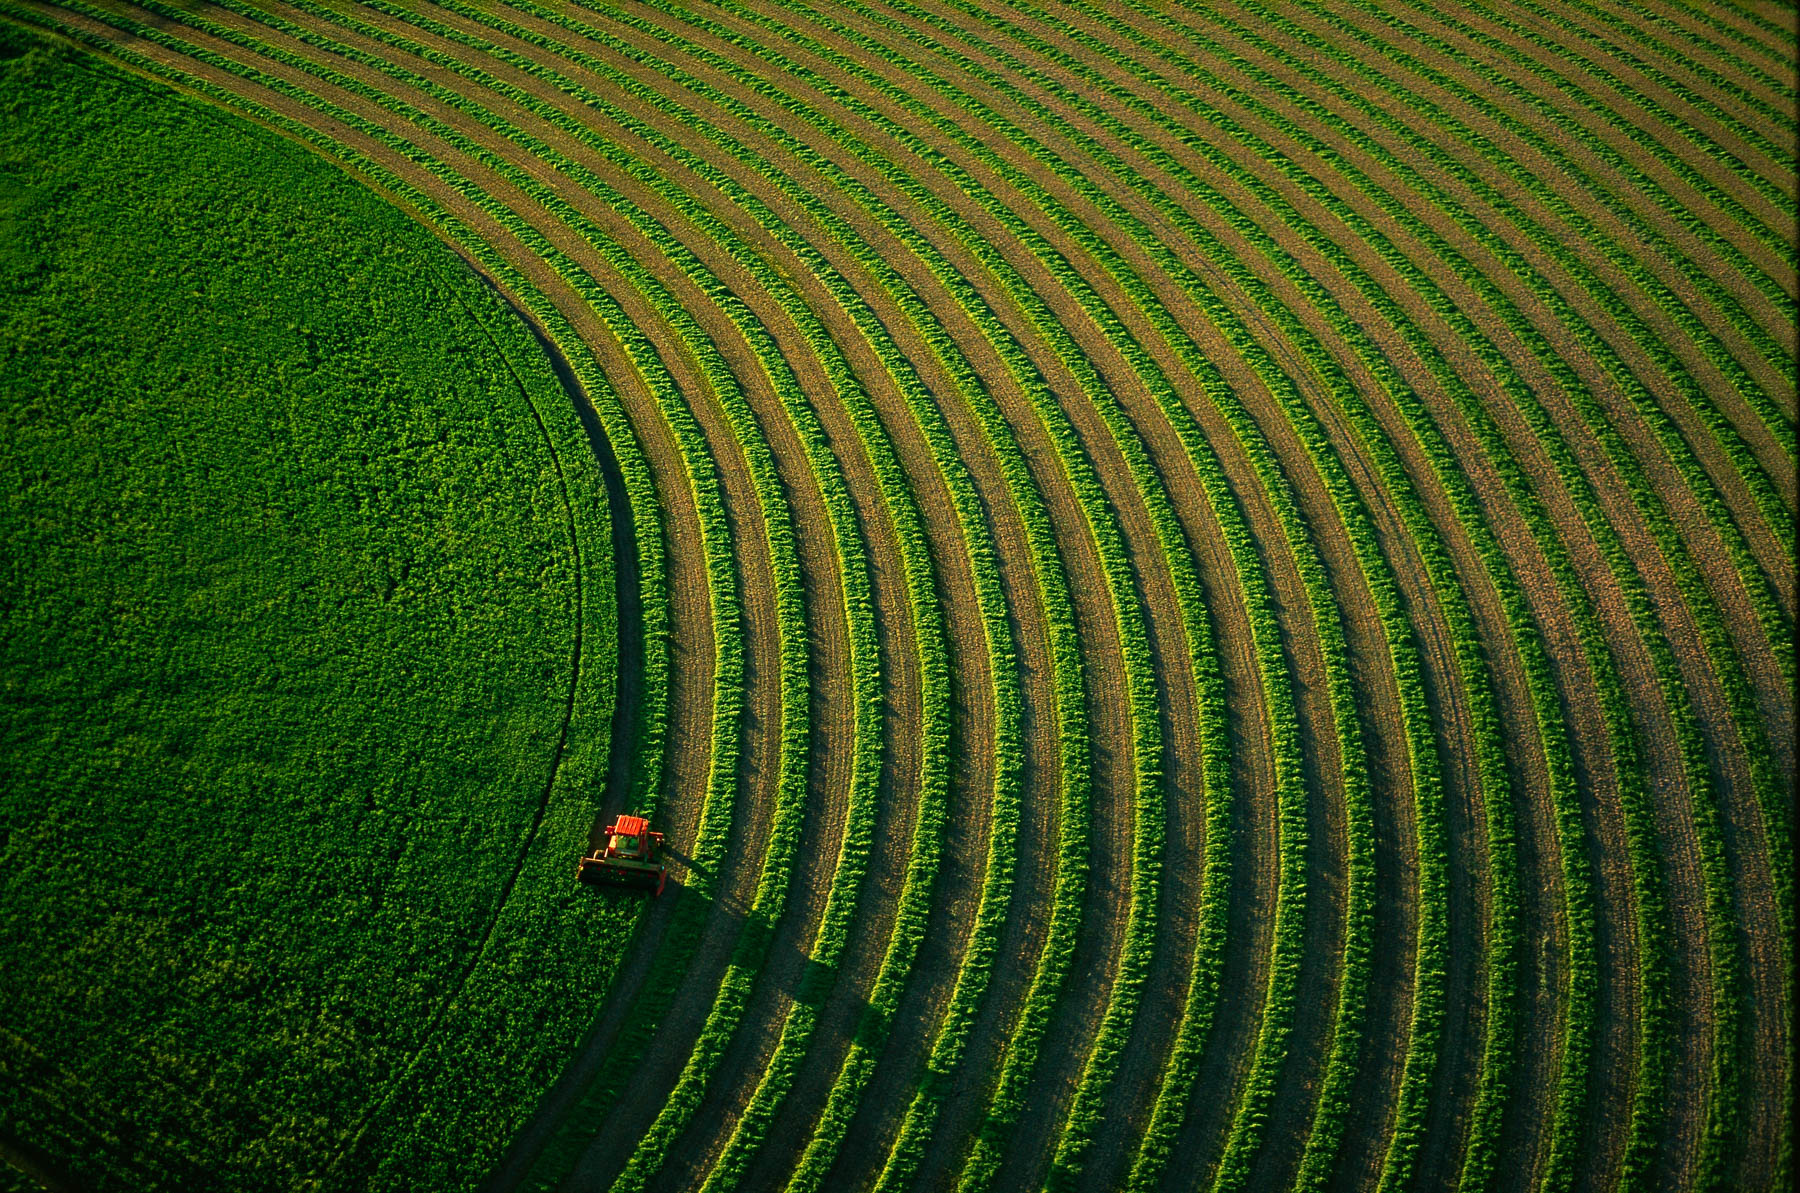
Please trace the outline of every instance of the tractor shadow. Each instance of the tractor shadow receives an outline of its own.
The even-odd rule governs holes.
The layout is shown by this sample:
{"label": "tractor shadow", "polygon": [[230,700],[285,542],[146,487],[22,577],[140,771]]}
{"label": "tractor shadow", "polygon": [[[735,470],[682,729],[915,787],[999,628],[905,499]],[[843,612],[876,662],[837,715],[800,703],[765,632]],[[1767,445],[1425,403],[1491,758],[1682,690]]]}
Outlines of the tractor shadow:
{"label": "tractor shadow", "polygon": [[[724,885],[713,871],[679,849],[666,844],[661,849],[671,866],[663,895],[653,898],[652,915],[665,921],[664,931],[655,935],[656,963],[663,963],[665,951],[682,948],[680,941],[690,935],[676,927],[680,919],[701,926],[690,956],[668,956],[665,960],[684,969],[718,968],[761,949],[763,958],[756,970],[756,984],[770,983],[790,1000],[827,1011],[831,1019],[847,1023],[852,1031],[868,1005],[862,993],[834,992],[842,965],[822,962],[800,947],[791,934],[780,931],[780,922],[757,913],[751,905],[731,893],[710,895],[705,888]],[[604,898],[646,898],[642,892],[593,887],[594,895]],[[715,966],[697,965],[703,954],[715,958]],[[696,882],[696,877],[715,881]]]}

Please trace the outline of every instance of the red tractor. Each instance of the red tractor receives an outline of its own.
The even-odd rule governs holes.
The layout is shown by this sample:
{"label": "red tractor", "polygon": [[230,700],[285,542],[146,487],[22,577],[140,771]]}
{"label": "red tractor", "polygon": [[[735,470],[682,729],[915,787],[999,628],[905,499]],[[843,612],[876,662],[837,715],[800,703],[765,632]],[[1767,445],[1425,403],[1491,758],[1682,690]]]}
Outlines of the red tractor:
{"label": "red tractor", "polygon": [[605,829],[606,845],[582,857],[578,865],[577,877],[580,882],[595,885],[609,885],[651,890],[654,895],[661,895],[666,883],[667,866],[658,856],[665,835],[650,830],[648,820],[640,816],[620,815]]}

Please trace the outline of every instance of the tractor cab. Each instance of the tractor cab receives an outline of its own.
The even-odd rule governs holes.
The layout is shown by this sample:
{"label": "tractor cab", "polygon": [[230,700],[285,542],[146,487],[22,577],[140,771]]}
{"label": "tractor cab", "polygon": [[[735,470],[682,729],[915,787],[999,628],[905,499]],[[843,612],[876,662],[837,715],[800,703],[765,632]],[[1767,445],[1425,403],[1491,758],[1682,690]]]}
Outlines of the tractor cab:
{"label": "tractor cab", "polygon": [[666,883],[666,865],[658,856],[664,834],[650,830],[648,820],[642,817],[626,815],[618,817],[604,829],[605,845],[581,857],[576,878],[585,884],[616,886],[650,890],[660,896]]}

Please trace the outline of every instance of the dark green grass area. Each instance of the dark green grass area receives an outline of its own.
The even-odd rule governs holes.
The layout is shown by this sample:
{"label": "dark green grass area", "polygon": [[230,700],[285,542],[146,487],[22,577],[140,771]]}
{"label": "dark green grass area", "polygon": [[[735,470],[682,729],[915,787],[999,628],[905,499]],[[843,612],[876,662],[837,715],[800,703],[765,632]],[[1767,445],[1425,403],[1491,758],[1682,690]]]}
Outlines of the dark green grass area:
{"label": "dark green grass area", "polygon": [[459,1187],[480,1179],[591,1018],[640,903],[577,889],[571,874],[601,797],[616,666],[610,545],[601,476],[572,407],[526,326],[457,259],[404,216],[342,174],[280,138],[0,26],[0,1141],[39,1151],[97,1188]]}

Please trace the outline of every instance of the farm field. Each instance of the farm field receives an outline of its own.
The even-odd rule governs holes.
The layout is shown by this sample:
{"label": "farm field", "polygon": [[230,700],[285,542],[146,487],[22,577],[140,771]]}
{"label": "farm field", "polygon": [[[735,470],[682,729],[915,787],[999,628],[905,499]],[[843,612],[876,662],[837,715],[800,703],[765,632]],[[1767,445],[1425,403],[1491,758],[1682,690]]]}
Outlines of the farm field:
{"label": "farm field", "polygon": [[[668,0],[1,0],[0,268],[6,279],[4,909],[0,913],[0,1154],[50,1187],[676,1191],[1781,1189],[1792,1177],[1798,82],[1796,12],[1785,4],[1646,0],[1175,2]],[[646,811],[673,848],[661,899],[577,888],[572,865],[606,814]],[[265,510],[310,509],[314,548],[296,554]],[[301,876],[271,872],[302,840]]]}

